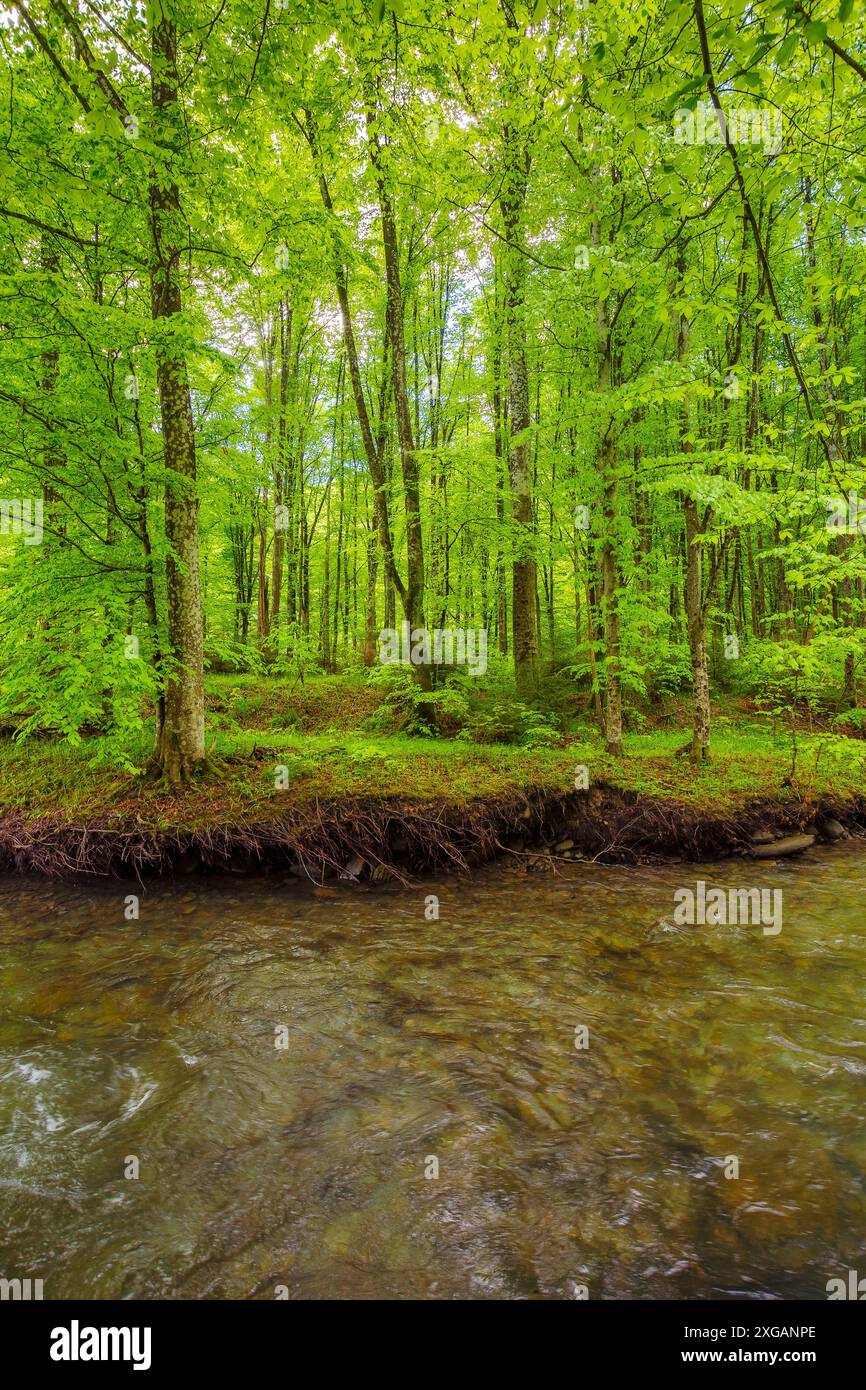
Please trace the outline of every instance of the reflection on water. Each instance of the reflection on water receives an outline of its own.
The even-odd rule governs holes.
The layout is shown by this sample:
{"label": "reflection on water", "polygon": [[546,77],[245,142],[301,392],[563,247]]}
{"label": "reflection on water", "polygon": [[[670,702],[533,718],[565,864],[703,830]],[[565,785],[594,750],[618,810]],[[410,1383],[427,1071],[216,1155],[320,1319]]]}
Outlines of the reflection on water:
{"label": "reflection on water", "polygon": [[[409,892],[336,887],[314,894],[291,880],[188,882],[143,891],[139,921],[124,920],[125,883],[84,887],[4,879],[0,893],[0,1275],[43,1278],[46,1297],[273,1297],[279,1284],[293,1297],[571,1297],[585,1284],[591,1298],[824,1298],[827,1279],[863,1264],[866,1044],[865,855],[850,847],[794,864],[628,869],[576,865],[556,879],[493,866],[470,881],[425,882]],[[700,878],[719,885],[783,888],[785,928],[775,937],[754,926],[669,928],[675,890]],[[425,920],[425,898],[439,896],[439,921]],[[740,1178],[725,1179],[725,1160],[737,1156]],[[589,1027],[589,1048],[575,1047],[577,1026]]]}

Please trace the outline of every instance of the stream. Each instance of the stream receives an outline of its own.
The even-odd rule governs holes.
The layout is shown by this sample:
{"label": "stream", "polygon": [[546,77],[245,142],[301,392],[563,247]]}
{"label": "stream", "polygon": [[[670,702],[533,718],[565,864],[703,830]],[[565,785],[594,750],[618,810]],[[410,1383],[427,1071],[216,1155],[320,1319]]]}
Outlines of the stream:
{"label": "stream", "polygon": [[[75,885],[37,879],[0,879],[0,1277],[42,1278],[45,1298],[454,1298],[825,1299],[827,1280],[866,1266],[866,852],[854,843],[786,862],[623,868],[573,863],[554,876],[503,864],[405,889],[336,884],[315,891],[287,876]],[[766,935],[759,924],[674,926],[674,891],[696,884],[782,889],[783,929]],[[139,918],[128,920],[130,893],[140,893]]]}

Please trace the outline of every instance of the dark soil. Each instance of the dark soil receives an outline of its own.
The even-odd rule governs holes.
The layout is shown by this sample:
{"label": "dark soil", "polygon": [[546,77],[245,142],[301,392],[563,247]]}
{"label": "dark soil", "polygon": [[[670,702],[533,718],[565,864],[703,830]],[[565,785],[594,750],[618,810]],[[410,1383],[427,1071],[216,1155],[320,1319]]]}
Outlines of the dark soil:
{"label": "dark soil", "polygon": [[116,821],[74,826],[52,817],[31,821],[9,816],[0,818],[0,869],[56,876],[88,875],[134,877],[220,871],[246,874],[287,869],[316,884],[336,876],[375,882],[443,872],[464,873],[503,854],[532,869],[553,868],[564,859],[627,864],[681,861],[704,862],[751,854],[754,836],[774,839],[806,831],[828,840],[839,836],[823,833],[829,816],[854,835],[866,831],[866,797],[843,803],[757,800],[732,815],[696,811],[672,800],[641,797],[602,783],[585,792],[543,792],[479,799],[459,807],[440,801],[369,797],[307,803],[279,819],[199,830],[161,829]]}

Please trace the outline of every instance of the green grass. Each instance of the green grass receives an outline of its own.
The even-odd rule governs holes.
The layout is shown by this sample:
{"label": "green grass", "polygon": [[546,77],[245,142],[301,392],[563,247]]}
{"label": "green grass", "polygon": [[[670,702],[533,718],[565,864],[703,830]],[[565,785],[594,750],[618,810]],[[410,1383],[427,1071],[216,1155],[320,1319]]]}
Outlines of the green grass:
{"label": "green grass", "polygon": [[[357,678],[307,681],[302,699],[276,681],[264,683],[251,677],[209,677],[208,771],[180,795],[170,795],[100,761],[101,740],[89,738],[76,747],[44,738],[22,743],[0,741],[0,814],[14,814],[30,820],[52,817],[71,824],[116,822],[189,828],[267,820],[280,816],[300,804],[325,799],[369,796],[438,799],[455,805],[530,789],[571,790],[577,764],[587,765],[591,784],[600,780],[643,796],[668,798],[718,816],[759,798],[785,800],[795,795],[849,799],[862,790],[866,742],[845,739],[823,745],[803,739],[795,790],[783,785],[792,764],[789,741],[775,737],[764,720],[728,712],[717,720],[710,764],[697,768],[677,752],[687,740],[682,729],[660,728],[626,735],[623,759],[608,758],[596,730],[585,728],[565,738],[561,747],[538,748],[369,732],[360,727],[382,697]],[[132,765],[144,765],[151,736],[144,731],[124,749]],[[288,787],[278,790],[275,783],[278,766],[288,769]],[[837,762],[827,755],[835,747]]]}

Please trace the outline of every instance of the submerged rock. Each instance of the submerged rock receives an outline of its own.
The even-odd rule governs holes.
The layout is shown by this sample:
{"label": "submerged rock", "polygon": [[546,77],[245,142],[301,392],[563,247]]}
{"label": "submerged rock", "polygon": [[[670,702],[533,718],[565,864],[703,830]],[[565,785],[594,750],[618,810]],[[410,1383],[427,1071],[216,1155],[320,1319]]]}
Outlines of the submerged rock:
{"label": "submerged rock", "polygon": [[787,837],[764,844],[753,844],[752,853],[754,858],[774,858],[791,856],[800,853],[809,848],[815,843],[815,836],[811,834],[804,834]]}

